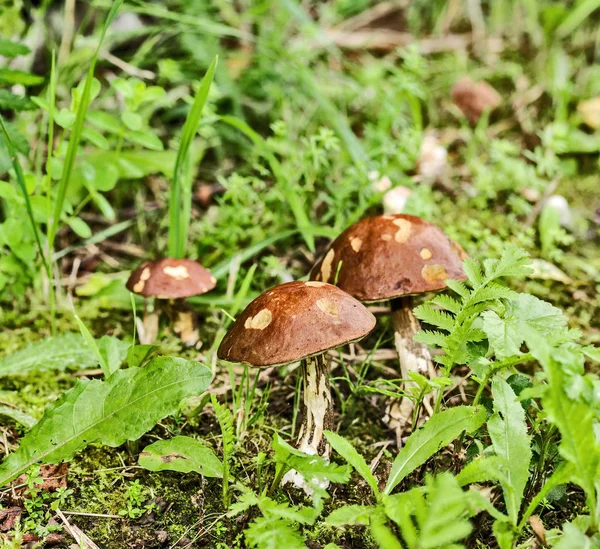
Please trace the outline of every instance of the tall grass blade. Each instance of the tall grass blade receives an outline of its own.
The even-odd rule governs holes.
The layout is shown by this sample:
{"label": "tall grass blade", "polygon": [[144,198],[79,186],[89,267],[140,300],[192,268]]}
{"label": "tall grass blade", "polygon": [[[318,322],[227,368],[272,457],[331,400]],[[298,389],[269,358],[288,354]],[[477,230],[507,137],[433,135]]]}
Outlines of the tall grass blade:
{"label": "tall grass blade", "polygon": [[108,14],[101,33],[98,45],[92,59],[90,67],[87,74],[84,87],[74,123],[70,135],[63,170],[59,184],[51,222],[48,231],[48,243],[50,251],[53,251],[54,242],[63,211],[66,196],[76,158],[78,148],[88,107],[90,102],[91,89],[93,80],[95,67],[105,35],[109,26],[116,14],[123,0],[115,0]]}
{"label": "tall grass blade", "polygon": [[[185,252],[190,216],[191,179],[188,167],[190,147],[198,129],[203,110],[206,103],[218,61],[218,56],[216,56],[202,80],[191,108],[184,124],[176,158],[169,207],[169,256],[175,258],[181,258]],[[185,199],[182,204],[182,195]]]}

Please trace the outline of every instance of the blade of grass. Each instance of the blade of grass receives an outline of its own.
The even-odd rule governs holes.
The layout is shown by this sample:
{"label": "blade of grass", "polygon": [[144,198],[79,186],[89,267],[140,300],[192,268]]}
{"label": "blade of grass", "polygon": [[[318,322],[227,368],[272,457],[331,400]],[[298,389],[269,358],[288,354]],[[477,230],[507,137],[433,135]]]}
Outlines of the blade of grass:
{"label": "blade of grass", "polygon": [[18,185],[23,195],[27,212],[34,234],[39,253],[47,275],[51,281],[51,271],[45,257],[37,225],[34,216],[31,204],[27,190],[22,169],[13,143],[7,130],[4,122],[4,118],[0,114],[0,125],[2,132],[16,176]]}
{"label": "blade of grass", "polygon": [[600,7],[600,0],[584,0],[571,10],[569,14],[556,30],[557,37],[564,38],[571,36],[574,31],[596,10]]}
{"label": "blade of grass", "polygon": [[73,169],[87,111],[90,101],[91,89],[94,76],[94,72],[100,49],[108,28],[119,8],[123,0],[115,0],[107,16],[102,29],[98,45],[92,59],[90,67],[87,74],[80,102],[77,111],[75,120],[69,138],[62,175],[59,182],[56,200],[54,206],[51,222],[48,231],[48,245],[51,254],[53,249],[56,233],[58,229],[64,207],[65,200]]}
{"label": "blade of grass", "polygon": [[[218,61],[218,56],[216,56],[207,71],[201,82],[192,106],[185,121],[176,157],[169,207],[169,256],[173,258],[181,258],[185,252],[190,216],[191,203],[189,198],[191,194],[191,178],[188,167],[190,147],[199,125],[204,107],[206,103]],[[182,195],[187,199],[182,204]]]}
{"label": "blade of grass", "polygon": [[296,221],[296,225],[301,233],[306,244],[311,252],[315,252],[315,244],[310,221],[308,216],[298,196],[294,191],[285,175],[281,165],[276,157],[269,149],[263,137],[253,130],[247,123],[240,119],[232,116],[221,116],[220,119],[224,122],[237,129],[247,136],[258,149],[268,162],[272,172],[281,188],[284,195],[289,204]]}

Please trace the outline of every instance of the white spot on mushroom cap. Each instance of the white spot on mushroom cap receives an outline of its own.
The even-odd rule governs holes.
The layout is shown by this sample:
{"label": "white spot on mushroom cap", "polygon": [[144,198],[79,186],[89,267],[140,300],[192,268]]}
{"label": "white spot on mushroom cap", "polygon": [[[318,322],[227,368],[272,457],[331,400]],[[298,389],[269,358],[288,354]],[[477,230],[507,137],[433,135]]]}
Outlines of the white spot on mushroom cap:
{"label": "white spot on mushroom cap", "polygon": [[216,284],[217,280],[212,274],[210,277],[210,280],[212,284]]}
{"label": "white spot on mushroom cap", "polygon": [[412,223],[404,218],[394,219],[393,224],[397,226],[398,229],[394,236],[396,242],[401,243],[405,243],[409,239],[412,229]]}
{"label": "white spot on mushroom cap", "polygon": [[144,290],[145,285],[145,281],[147,281],[150,277],[151,272],[149,268],[147,267],[145,268],[144,268],[137,283],[133,286],[133,290],[135,293],[139,293]]}
{"label": "white spot on mushroom cap", "polygon": [[321,277],[323,281],[327,282],[331,276],[332,268],[332,263],[336,252],[332,249],[330,249],[324,258],[321,267]]}
{"label": "white spot on mushroom cap", "polygon": [[356,237],[352,237],[350,240],[350,244],[354,252],[358,253],[362,245],[362,241],[360,238]]}
{"label": "white spot on mushroom cap", "polygon": [[268,309],[263,309],[254,316],[247,318],[243,326],[247,329],[254,329],[263,330],[271,323],[272,319],[272,312]]}
{"label": "white spot on mushroom cap", "polygon": [[306,286],[313,287],[321,287],[327,285],[323,282],[315,281],[307,281],[304,283]]}
{"label": "white spot on mushroom cap", "polygon": [[420,255],[423,260],[427,260],[431,259],[432,255],[432,251],[427,248],[422,248],[420,252]]}
{"label": "white spot on mushroom cap", "polygon": [[183,280],[189,278],[190,276],[189,272],[186,266],[182,265],[176,266],[167,266],[163,267],[163,272],[168,276],[177,280]]}
{"label": "white spot on mushroom cap", "polygon": [[328,315],[337,318],[339,315],[339,310],[338,305],[334,302],[326,298],[321,299],[317,300],[316,304],[319,309]]}
{"label": "white spot on mushroom cap", "polygon": [[429,264],[422,267],[421,274],[424,280],[429,283],[436,283],[443,282],[449,278],[446,270],[443,265],[435,264]]}
{"label": "white spot on mushroom cap", "polygon": [[392,239],[392,235],[387,233],[385,233],[381,235],[381,239],[385,241],[391,241]]}

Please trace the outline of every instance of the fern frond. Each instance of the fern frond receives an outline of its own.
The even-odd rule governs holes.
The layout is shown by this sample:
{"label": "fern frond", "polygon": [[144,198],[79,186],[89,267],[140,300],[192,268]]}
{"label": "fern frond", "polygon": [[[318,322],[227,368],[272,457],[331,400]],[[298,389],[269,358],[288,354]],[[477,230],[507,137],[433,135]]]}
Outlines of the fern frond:
{"label": "fern frond", "polygon": [[414,309],[413,314],[420,320],[447,331],[451,331],[453,329],[455,322],[454,316],[447,312],[436,309],[429,304],[423,304]]}
{"label": "fern frond", "polygon": [[445,294],[439,294],[432,299],[431,302],[432,303],[455,314],[457,314],[461,310],[462,306],[461,302]]}
{"label": "fern frond", "polygon": [[481,270],[481,265],[475,260],[471,258],[467,258],[463,263],[463,269],[469,280],[475,288],[480,287],[484,282],[483,274]]}
{"label": "fern frond", "polygon": [[531,261],[527,252],[513,244],[508,244],[505,248],[499,260],[493,259],[484,260],[484,267],[486,278],[490,281],[502,277],[525,277],[533,272],[529,266]]}
{"label": "fern frond", "polygon": [[233,417],[229,409],[219,403],[215,395],[211,393],[211,401],[222,433],[223,455],[223,501],[226,507],[229,505],[229,482],[230,470],[236,441],[233,423]]}
{"label": "fern frond", "polygon": [[414,340],[418,342],[423,343],[429,346],[435,346],[441,348],[445,346],[447,335],[437,331],[421,331],[414,335]]}
{"label": "fern frond", "polygon": [[474,291],[470,297],[469,302],[473,304],[500,299],[516,299],[518,294],[512,290],[497,283],[491,282],[486,285]]}
{"label": "fern frond", "polygon": [[456,280],[450,279],[446,281],[446,285],[452,290],[459,295],[464,299],[468,297],[471,292],[464,283]]}

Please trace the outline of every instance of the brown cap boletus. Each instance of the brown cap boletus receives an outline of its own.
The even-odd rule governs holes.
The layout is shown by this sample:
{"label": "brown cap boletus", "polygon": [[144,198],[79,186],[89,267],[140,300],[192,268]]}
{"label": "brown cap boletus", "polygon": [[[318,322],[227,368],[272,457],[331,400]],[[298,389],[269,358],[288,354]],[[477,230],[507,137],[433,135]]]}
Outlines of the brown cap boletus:
{"label": "brown cap boletus", "polygon": [[454,84],[452,91],[452,100],[459,108],[472,124],[476,123],[485,111],[491,112],[499,106],[501,102],[501,96],[492,86],[487,83],[482,81],[476,82],[469,78],[465,77]]}
{"label": "brown cap boletus", "polygon": [[[248,364],[258,368],[289,363],[302,360],[302,371],[304,384],[303,407],[303,423],[299,434],[297,446],[303,452],[328,458],[330,450],[323,436],[323,431],[333,427],[333,409],[329,380],[328,364],[325,355],[326,351],[361,339],[373,329],[376,323],[375,318],[359,301],[337,287],[323,282],[313,281],[301,282],[297,281],[279,285],[260,295],[240,314],[220,344],[217,354],[220,359]],[[283,479],[310,492],[303,478],[294,470]]]}
{"label": "brown cap boletus", "polygon": [[446,279],[464,280],[466,277],[462,269],[462,262],[467,256],[463,249],[436,226],[420,218],[405,214],[373,216],[362,220],[347,229],[334,240],[321,260],[316,263],[309,276],[313,280],[334,283],[342,289],[363,302],[391,301],[392,317],[396,347],[399,355],[402,377],[406,379],[410,371],[417,371],[423,374],[433,374],[433,366],[429,349],[424,345],[413,341],[414,334],[420,330],[419,322],[412,313],[412,295],[446,289]]}
{"label": "brown cap boletus", "polygon": [[[193,312],[183,304],[182,299],[189,297],[203,294],[213,289],[217,283],[214,276],[198,262],[186,259],[163,258],[145,262],[134,270],[127,281],[126,286],[130,291],[147,298],[151,297],[160,300],[168,300],[170,307],[164,307],[173,321],[173,329],[179,335],[186,345],[195,345],[199,338]],[[158,326],[158,315],[146,314],[144,319],[145,333],[144,343],[151,343],[154,339]]]}

